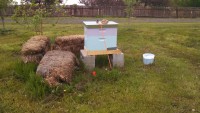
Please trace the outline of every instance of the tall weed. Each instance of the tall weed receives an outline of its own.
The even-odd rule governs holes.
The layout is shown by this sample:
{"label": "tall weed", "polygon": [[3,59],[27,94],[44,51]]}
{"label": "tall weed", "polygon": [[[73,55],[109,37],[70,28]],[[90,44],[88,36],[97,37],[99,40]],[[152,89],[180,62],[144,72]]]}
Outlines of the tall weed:
{"label": "tall weed", "polygon": [[41,76],[35,74],[35,71],[34,73],[33,71],[29,73],[29,78],[26,82],[26,90],[29,95],[32,99],[41,99],[47,95],[51,92],[51,88],[46,84]]}
{"label": "tall weed", "polygon": [[30,71],[31,72],[35,72],[37,67],[37,65],[33,63],[29,63],[25,64],[21,61],[17,61],[14,65],[14,74],[13,75],[18,79],[21,81],[26,82],[29,78]]}

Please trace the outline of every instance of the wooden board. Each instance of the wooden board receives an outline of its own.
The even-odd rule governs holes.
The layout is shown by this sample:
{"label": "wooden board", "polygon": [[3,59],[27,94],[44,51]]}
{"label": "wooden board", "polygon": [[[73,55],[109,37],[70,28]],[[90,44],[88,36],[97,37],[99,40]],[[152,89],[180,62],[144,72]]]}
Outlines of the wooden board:
{"label": "wooden board", "polygon": [[95,51],[91,51],[83,50],[85,51],[87,55],[102,55],[115,54],[121,54],[122,52],[118,49],[114,50],[103,50]]}

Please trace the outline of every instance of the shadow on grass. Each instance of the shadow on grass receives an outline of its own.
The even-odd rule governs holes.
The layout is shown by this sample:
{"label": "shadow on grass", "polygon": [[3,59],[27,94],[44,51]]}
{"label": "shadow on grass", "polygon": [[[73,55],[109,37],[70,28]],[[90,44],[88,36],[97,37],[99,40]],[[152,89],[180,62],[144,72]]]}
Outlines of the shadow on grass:
{"label": "shadow on grass", "polygon": [[0,34],[3,35],[7,35],[12,33],[16,30],[6,29],[0,29]]}
{"label": "shadow on grass", "polygon": [[100,56],[96,56],[95,62],[95,66],[99,68],[103,68],[104,67],[105,68],[109,66],[108,57],[107,55],[98,55]]}

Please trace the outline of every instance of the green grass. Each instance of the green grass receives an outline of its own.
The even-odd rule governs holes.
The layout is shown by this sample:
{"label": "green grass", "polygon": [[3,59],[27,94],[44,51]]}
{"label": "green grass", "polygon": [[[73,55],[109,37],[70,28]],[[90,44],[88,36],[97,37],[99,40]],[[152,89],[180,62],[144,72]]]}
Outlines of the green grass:
{"label": "green grass", "polygon": [[[13,23],[6,24],[6,27],[11,30],[9,33],[0,35],[0,112],[69,112],[98,112],[102,113],[107,112],[117,112],[130,113],[134,112],[145,113],[188,113],[193,111],[200,112],[200,39],[200,23],[136,23],[132,22],[128,28],[126,23],[120,23],[118,27],[118,47],[125,53],[125,68],[116,68],[111,71],[106,70],[109,68],[107,58],[106,56],[98,57],[97,62],[97,68],[94,69],[97,73],[97,77],[93,77],[90,72],[84,70],[83,66],[74,73],[75,77],[71,85],[65,85],[56,88],[46,89],[45,85],[41,83],[37,83],[37,81],[41,81],[41,78],[36,78],[34,72],[36,68],[33,64],[24,65],[19,63],[20,57],[20,51],[22,44],[32,36],[35,33],[23,27]],[[52,42],[56,36],[76,34],[83,34],[83,24],[60,24],[53,26],[50,24],[44,24],[44,34],[51,38]],[[155,64],[150,66],[144,66],[142,62],[142,54],[146,52],[151,52],[156,55]],[[77,88],[77,86],[82,86],[81,88]]]}

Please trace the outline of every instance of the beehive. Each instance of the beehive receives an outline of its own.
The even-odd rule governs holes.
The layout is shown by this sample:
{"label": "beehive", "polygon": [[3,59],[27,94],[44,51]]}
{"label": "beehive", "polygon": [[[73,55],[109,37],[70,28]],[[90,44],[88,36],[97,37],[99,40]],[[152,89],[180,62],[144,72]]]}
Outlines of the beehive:
{"label": "beehive", "polygon": [[90,51],[107,50],[115,50],[117,47],[117,27],[118,23],[111,21],[107,22],[109,23],[105,25],[101,25],[99,24],[95,21],[83,21],[84,27],[84,33],[85,37],[84,44],[85,49]]}

